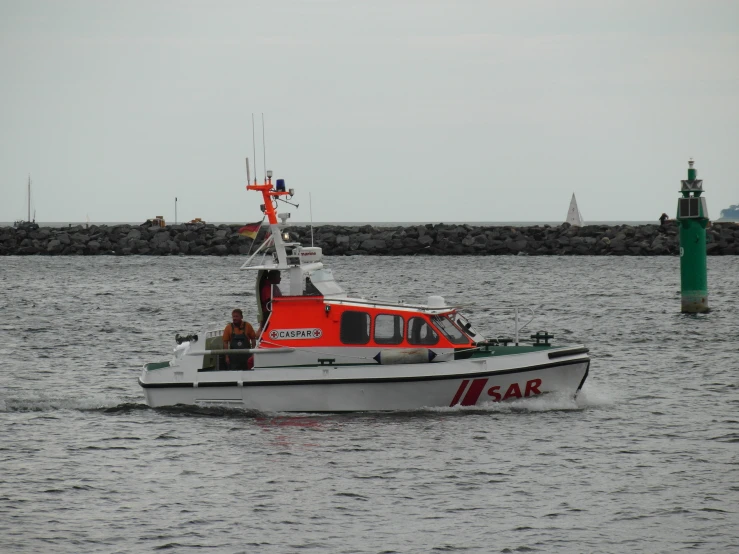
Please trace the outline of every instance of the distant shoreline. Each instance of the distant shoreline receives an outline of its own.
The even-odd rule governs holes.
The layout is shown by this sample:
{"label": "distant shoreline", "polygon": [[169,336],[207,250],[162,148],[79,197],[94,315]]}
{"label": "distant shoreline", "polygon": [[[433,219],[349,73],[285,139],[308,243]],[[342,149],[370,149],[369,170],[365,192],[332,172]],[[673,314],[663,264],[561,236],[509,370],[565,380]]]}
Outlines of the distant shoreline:
{"label": "distant shoreline", "polygon": [[[311,224],[316,227],[333,225],[338,226],[359,227],[369,225],[377,227],[395,227],[400,226],[407,227],[431,224],[482,226],[504,227],[508,226],[523,227],[548,225],[553,226],[561,225],[563,221],[511,221],[495,222],[473,221],[444,221],[400,222],[321,222],[315,221]],[[61,222],[35,222],[41,227],[59,228],[73,226],[117,226],[121,225],[140,226],[142,222],[88,222],[65,221]],[[658,219],[653,221],[587,221],[584,225],[605,225],[612,226],[623,225],[636,226],[654,224],[658,224]],[[248,222],[203,222],[214,226],[227,225],[244,225]],[[310,226],[311,222],[294,222],[290,220],[288,226]],[[13,222],[0,222],[0,228],[13,226]],[[178,226],[189,222],[178,222]],[[173,225],[170,221],[169,225]]]}
{"label": "distant shoreline", "polygon": [[[512,225],[428,224],[383,226],[379,225],[293,225],[285,228],[292,242],[320,247],[325,255],[427,255],[434,256],[457,255],[524,255],[541,256],[586,255],[646,256],[677,255],[679,251],[679,237],[677,221],[668,221],[666,225],[588,225],[575,228],[566,223],[559,225]],[[220,225],[199,223],[164,226],[119,224],[110,226],[94,224],[51,228],[28,225],[17,229],[12,227],[0,228],[0,255],[246,255],[253,251],[255,241],[238,233],[242,224]],[[707,253],[713,255],[739,255],[739,223],[713,223],[707,230]],[[255,242],[261,243],[267,231],[261,231]]]}

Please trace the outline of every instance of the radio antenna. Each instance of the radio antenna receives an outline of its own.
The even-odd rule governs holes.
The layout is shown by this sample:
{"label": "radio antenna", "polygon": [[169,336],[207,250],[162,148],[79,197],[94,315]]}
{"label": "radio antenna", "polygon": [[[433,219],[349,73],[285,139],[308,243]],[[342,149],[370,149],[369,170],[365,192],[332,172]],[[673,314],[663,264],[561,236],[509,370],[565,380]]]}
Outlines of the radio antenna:
{"label": "radio antenna", "polygon": [[266,178],[266,149],[265,130],[264,119],[264,115],[262,112],[261,117],[262,115],[262,120],[263,142],[263,162],[265,174],[264,182],[266,183],[267,179]]}
{"label": "radio antenna", "polygon": [[254,183],[256,186],[257,182],[257,171],[256,160],[257,160],[256,156],[255,135],[255,130],[254,115],[252,112],[252,131],[253,147],[253,151],[255,163],[255,176]]}
{"label": "radio antenna", "polygon": [[310,191],[309,193],[309,200],[310,220],[311,241],[311,246],[313,247],[313,228],[312,207],[312,197]]}
{"label": "radio antenna", "polygon": [[247,156],[246,161],[246,168],[247,180],[247,184],[251,184],[250,171],[249,159]]}

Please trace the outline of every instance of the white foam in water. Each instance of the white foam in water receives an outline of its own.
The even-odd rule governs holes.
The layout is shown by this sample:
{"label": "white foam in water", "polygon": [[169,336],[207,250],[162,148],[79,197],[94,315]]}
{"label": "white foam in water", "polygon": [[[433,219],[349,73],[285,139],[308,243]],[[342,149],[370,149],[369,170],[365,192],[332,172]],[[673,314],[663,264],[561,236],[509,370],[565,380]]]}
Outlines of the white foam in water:
{"label": "white foam in water", "polygon": [[506,403],[497,403],[497,405],[510,407],[511,410],[522,410],[538,412],[564,410],[581,410],[589,408],[604,407],[612,404],[611,400],[599,391],[590,389],[587,390],[583,389],[574,397],[567,395],[555,393],[551,393],[520,400],[516,400]]}
{"label": "white foam in water", "polygon": [[578,394],[576,399],[578,404],[585,408],[590,407],[607,407],[615,404],[616,395],[612,394],[607,390],[591,387],[587,383]]}
{"label": "white foam in water", "polygon": [[587,406],[582,404],[580,396],[574,397],[568,394],[567,395],[554,393],[551,393],[519,400],[515,400],[508,403],[497,403],[498,406],[503,406],[512,410],[538,412],[569,410],[582,410]]}
{"label": "white foam in water", "polygon": [[462,412],[466,411],[477,412],[506,413],[527,411],[532,412],[560,411],[565,410],[581,410],[589,408],[607,406],[612,404],[611,400],[599,391],[588,390],[582,389],[575,398],[567,394],[550,393],[524,399],[501,402],[489,402],[474,406],[463,406],[427,408],[423,411],[446,412]]}

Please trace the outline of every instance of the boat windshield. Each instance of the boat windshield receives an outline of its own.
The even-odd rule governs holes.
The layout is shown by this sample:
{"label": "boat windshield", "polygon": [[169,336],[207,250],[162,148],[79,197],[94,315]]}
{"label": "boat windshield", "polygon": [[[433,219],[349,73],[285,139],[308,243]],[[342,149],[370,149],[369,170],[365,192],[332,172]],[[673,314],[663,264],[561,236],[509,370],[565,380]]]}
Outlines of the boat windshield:
{"label": "boat windshield", "polygon": [[[461,328],[468,336],[474,340],[477,335],[477,333],[472,327],[471,323],[462,314],[456,313],[454,316],[454,321],[456,322],[457,326]],[[480,338],[476,339],[480,341]]]}
{"label": "boat windshield", "polygon": [[466,336],[460,330],[451,320],[444,316],[436,315],[431,318],[435,325],[449,341],[455,344],[469,344],[470,339]]}

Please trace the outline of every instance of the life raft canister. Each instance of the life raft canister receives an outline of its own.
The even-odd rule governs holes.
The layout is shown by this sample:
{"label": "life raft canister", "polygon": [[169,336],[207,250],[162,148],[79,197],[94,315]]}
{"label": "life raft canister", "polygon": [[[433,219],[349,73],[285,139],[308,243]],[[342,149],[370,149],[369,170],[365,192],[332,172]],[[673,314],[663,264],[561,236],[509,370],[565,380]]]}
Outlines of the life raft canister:
{"label": "life raft canister", "polygon": [[381,350],[373,359],[382,365],[414,364],[419,363],[430,363],[438,355],[431,350],[426,348],[416,348],[414,349],[389,349]]}

